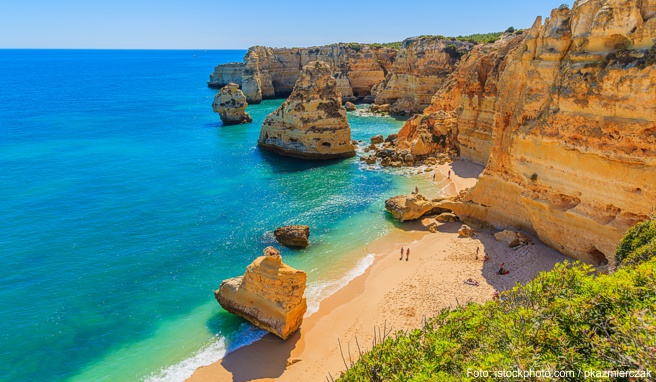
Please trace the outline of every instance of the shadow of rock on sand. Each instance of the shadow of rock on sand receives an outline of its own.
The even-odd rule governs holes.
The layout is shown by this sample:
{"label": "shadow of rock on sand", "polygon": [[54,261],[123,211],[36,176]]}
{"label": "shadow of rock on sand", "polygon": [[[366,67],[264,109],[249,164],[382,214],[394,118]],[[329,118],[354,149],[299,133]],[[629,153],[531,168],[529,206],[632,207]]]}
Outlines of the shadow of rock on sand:
{"label": "shadow of rock on sand", "polygon": [[477,179],[484,169],[484,166],[475,163],[470,161],[465,161],[461,159],[458,159],[452,162],[451,167],[454,174],[461,178],[466,179]]}
{"label": "shadow of rock on sand", "polygon": [[285,341],[271,334],[267,334],[261,339],[251,344],[238,349],[226,355],[221,361],[223,368],[232,374],[232,382],[245,382],[265,378],[277,378],[281,376],[285,370],[292,351],[300,338],[300,331],[298,331]]}
{"label": "shadow of rock on sand", "polygon": [[463,224],[460,220],[456,222],[450,222],[442,223],[438,224],[438,230],[439,232],[450,233],[457,233],[459,229],[462,225]]}
{"label": "shadow of rock on sand", "polygon": [[[556,263],[566,260],[568,258],[541,242],[534,236],[529,234],[533,243],[517,249],[509,248],[506,243],[496,241],[493,235],[493,230],[483,230],[474,237],[482,244],[482,250],[489,255],[490,260],[484,262],[481,272],[487,283],[499,291],[509,290],[518,283],[525,284],[536,277],[540,272],[553,269]],[[505,275],[498,274],[501,262],[510,273]]]}

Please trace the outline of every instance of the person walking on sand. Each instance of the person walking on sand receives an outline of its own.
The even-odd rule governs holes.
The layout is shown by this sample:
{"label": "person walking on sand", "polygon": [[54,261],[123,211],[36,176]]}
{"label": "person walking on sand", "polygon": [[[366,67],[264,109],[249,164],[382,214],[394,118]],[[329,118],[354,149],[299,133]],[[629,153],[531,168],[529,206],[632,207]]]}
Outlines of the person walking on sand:
{"label": "person walking on sand", "polygon": [[410,251],[409,247],[406,252],[406,261],[408,261],[410,252]]}
{"label": "person walking on sand", "polygon": [[402,246],[401,251],[401,255],[400,260],[404,259],[403,258],[404,253],[404,249]]}
{"label": "person walking on sand", "polygon": [[419,190],[417,185],[415,188],[415,193],[418,194],[419,194]]}
{"label": "person walking on sand", "polygon": [[449,169],[448,174],[448,179],[450,179],[451,172]]}
{"label": "person walking on sand", "polygon": [[436,178],[436,174],[434,173],[432,178],[433,180],[434,182]]}
{"label": "person walking on sand", "polygon": [[478,247],[476,248],[476,252],[475,259],[478,260],[479,258],[479,254],[480,248]]}

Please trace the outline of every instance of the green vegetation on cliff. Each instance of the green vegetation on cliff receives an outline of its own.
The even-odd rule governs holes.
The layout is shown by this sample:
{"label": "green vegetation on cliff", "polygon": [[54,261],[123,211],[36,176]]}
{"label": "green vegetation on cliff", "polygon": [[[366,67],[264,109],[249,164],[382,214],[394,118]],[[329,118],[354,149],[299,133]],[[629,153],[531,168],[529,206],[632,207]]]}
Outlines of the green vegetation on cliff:
{"label": "green vegetation on cliff", "polygon": [[[652,219],[638,225],[629,231],[618,247],[617,256],[621,263],[618,270],[608,275],[594,273],[592,267],[576,262],[559,264],[551,272],[544,272],[525,286],[519,285],[501,295],[499,299],[483,304],[471,304],[452,310],[444,310],[436,317],[427,321],[423,328],[393,336],[376,346],[350,367],[340,380],[347,381],[443,381],[484,380],[480,373],[488,372],[491,379],[516,380],[540,380],[540,378],[522,378],[516,374],[498,377],[494,372],[573,371],[575,375],[564,376],[558,380],[583,380],[586,372],[596,372],[605,370],[649,372],[656,373],[656,221]],[[586,380],[609,380],[592,376]],[[611,380],[629,380],[629,378],[611,378]]]}

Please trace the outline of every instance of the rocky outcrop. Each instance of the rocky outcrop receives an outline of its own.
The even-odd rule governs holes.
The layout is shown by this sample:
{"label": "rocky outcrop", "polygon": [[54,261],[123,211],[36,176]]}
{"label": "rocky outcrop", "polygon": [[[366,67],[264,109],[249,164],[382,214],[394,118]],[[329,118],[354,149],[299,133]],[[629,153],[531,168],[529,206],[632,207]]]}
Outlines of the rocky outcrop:
{"label": "rocky outcrop", "polygon": [[514,247],[522,245],[526,245],[530,243],[530,238],[523,233],[509,230],[505,230],[500,232],[495,233],[494,236],[497,241],[504,242],[510,247]]}
{"label": "rocky outcrop", "polygon": [[475,235],[475,231],[470,227],[467,225],[463,224],[458,230],[458,232],[459,236],[464,237],[471,237]]}
{"label": "rocky outcrop", "polygon": [[396,219],[402,222],[406,221],[415,220],[429,214],[435,214],[449,211],[443,208],[442,208],[440,203],[443,199],[437,199],[429,200],[422,195],[414,192],[413,194],[396,196],[386,200],[385,207],[390,214]]}
{"label": "rocky outcrop", "polygon": [[219,113],[222,121],[224,125],[231,125],[252,122],[252,117],[244,111],[248,105],[244,94],[235,83],[229,83],[220,90],[215,97],[212,105],[214,112]]}
{"label": "rocky outcrop", "polygon": [[305,272],[295,269],[283,263],[279,251],[272,247],[267,247],[264,251],[264,256],[258,257],[248,266],[244,275],[223,281],[219,289],[215,291],[215,296],[220,305],[226,310],[247,320],[256,326],[272,333],[285,340],[300,327],[307,305],[304,293],[307,277]]}
{"label": "rocky outcrop", "polygon": [[440,89],[448,75],[452,73],[458,65],[461,57],[471,50],[474,44],[467,42],[446,39],[442,37],[432,36],[423,36],[404,40],[393,66],[383,81],[375,86],[371,93],[375,98],[374,103],[379,105],[388,104],[390,113],[396,115],[411,115],[420,112],[429,105],[434,94]]}
{"label": "rocky outcrop", "polygon": [[297,82],[291,95],[283,104],[266,118],[262,126],[258,142],[258,146],[263,149],[272,151],[282,155],[307,159],[327,159],[351,157],[355,155],[355,149],[352,143],[346,111],[342,106],[340,93],[337,89],[337,83],[328,64],[318,61],[310,63],[303,68],[303,73]]}
{"label": "rocky outcrop", "polygon": [[309,226],[303,225],[294,225],[290,226],[285,226],[277,228],[274,232],[274,237],[275,235],[277,241],[286,246],[291,247],[307,247],[309,244],[310,229]]}
{"label": "rocky outcrop", "polygon": [[348,44],[341,43],[323,46],[304,48],[272,48],[260,46],[250,47],[244,58],[244,63],[233,63],[220,65],[216,67],[207,85],[211,87],[221,87],[231,81],[241,85],[249,103],[259,103],[262,99],[283,98],[290,95],[301,73],[301,69],[309,63],[315,61],[326,62],[329,66],[338,88],[345,100],[361,100],[370,95],[372,87],[382,81],[392,66],[398,51],[394,49],[364,44]]}
{"label": "rocky outcrop", "polygon": [[656,193],[656,80],[656,53],[647,49],[656,43],[656,2],[615,0],[586,1],[577,0],[571,10],[566,7],[556,8],[544,22],[539,17],[532,27],[520,36],[507,36],[495,45],[479,46],[472,51],[436,95],[424,115],[414,119],[415,126],[422,126],[421,119],[436,113],[448,113],[456,118],[449,143],[457,148],[461,156],[487,164],[475,187],[460,198],[460,204],[452,206],[455,213],[467,221],[485,222],[500,227],[509,227],[535,233],[541,240],[571,257],[599,265],[612,262],[616,246],[628,228],[648,217],[655,207]]}

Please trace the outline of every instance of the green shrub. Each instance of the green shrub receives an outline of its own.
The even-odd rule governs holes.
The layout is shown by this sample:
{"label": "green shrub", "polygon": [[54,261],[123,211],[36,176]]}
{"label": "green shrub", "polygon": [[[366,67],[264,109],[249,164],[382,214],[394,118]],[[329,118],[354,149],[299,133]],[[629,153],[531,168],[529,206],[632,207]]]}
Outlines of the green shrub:
{"label": "green shrub", "polygon": [[624,266],[629,265],[633,265],[642,263],[656,257],[656,219],[652,218],[644,222],[638,224],[630,229],[617,247],[616,258],[619,263]]}
{"label": "green shrub", "polygon": [[452,58],[458,60],[462,57],[463,53],[459,51],[458,50],[456,45],[454,44],[449,44],[444,48],[444,52],[446,52]]}

